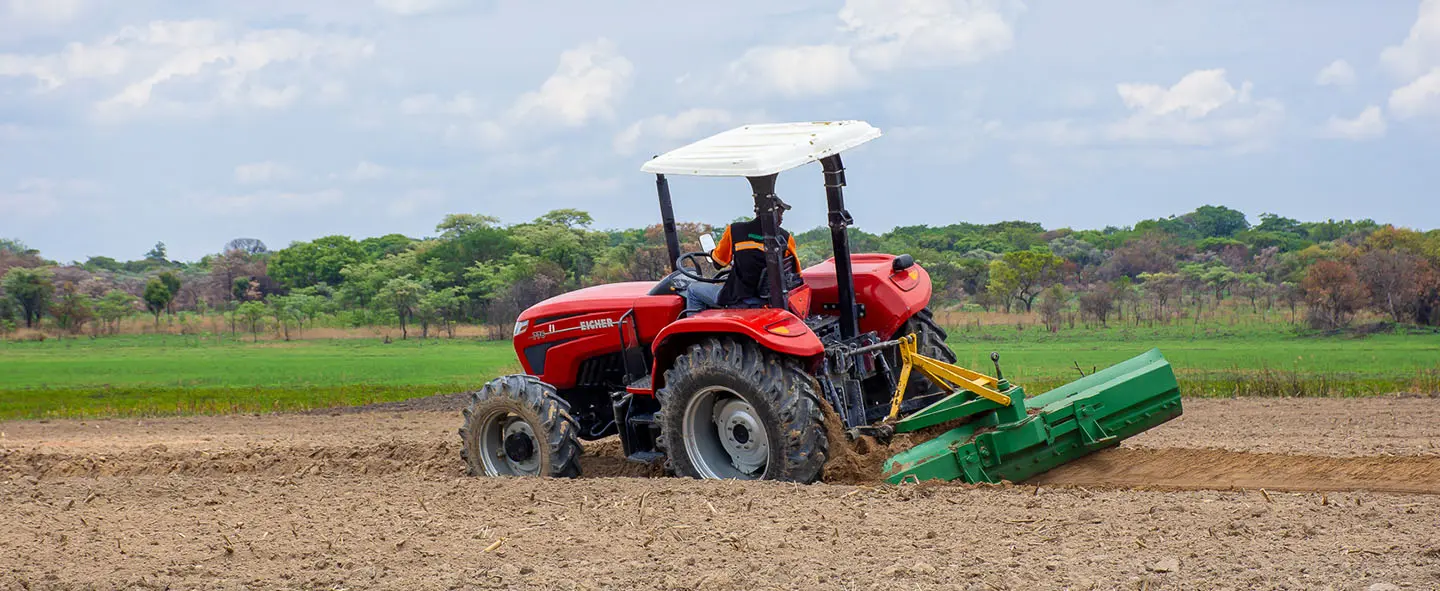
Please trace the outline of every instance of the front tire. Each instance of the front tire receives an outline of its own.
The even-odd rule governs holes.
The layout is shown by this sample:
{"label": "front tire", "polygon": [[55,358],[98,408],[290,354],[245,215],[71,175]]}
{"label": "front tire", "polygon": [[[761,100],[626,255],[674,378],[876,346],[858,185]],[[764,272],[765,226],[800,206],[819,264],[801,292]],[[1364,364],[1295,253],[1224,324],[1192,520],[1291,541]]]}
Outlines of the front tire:
{"label": "front tire", "polygon": [[528,375],[511,375],[495,379],[471,395],[471,400],[464,412],[464,423],[459,430],[463,445],[461,454],[472,476],[526,476],[579,477],[581,472],[579,461],[581,450],[578,425],[570,415],[568,403],[560,397],[554,387]]}
{"label": "front tire", "polygon": [[808,483],[820,480],[828,447],[815,378],[805,372],[797,360],[768,351],[753,342],[728,339],[707,339],[689,347],[665,373],[665,385],[656,393],[661,406],[657,419],[662,431],[658,442],[667,454],[669,465],[678,475],[699,478],[765,479]]}

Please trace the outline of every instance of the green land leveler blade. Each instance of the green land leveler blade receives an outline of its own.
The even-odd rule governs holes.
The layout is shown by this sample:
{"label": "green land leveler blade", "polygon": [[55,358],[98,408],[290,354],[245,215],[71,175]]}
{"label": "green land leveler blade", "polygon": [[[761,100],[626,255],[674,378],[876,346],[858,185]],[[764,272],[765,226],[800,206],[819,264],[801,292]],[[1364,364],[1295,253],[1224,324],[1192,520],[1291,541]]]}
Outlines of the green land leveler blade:
{"label": "green land leveler blade", "polygon": [[[1027,400],[1022,387],[1010,385],[1006,380],[990,378],[988,382],[963,384],[951,395],[895,423],[896,433],[909,432],[967,417],[973,420],[888,459],[884,467],[886,480],[893,483],[937,479],[979,483],[1018,482],[1109,446],[1181,415],[1182,407],[1178,384],[1170,366],[1158,348]],[[922,358],[916,363],[933,362]]]}

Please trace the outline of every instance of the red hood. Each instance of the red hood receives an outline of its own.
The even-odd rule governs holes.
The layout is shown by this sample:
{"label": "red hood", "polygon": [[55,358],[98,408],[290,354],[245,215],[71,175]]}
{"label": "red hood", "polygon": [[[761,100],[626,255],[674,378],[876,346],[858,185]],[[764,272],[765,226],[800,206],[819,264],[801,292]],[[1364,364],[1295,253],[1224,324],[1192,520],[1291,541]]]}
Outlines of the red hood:
{"label": "red hood", "polygon": [[531,307],[520,314],[517,320],[525,320],[613,309],[630,309],[637,298],[645,296],[658,283],[653,281],[640,281],[600,285],[584,288],[547,299]]}

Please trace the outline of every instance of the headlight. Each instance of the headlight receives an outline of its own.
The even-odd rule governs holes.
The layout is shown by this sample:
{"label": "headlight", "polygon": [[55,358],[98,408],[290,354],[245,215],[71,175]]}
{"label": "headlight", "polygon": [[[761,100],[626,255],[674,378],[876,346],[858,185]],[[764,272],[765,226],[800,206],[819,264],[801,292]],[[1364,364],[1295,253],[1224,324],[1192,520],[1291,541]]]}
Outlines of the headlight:
{"label": "headlight", "polygon": [[522,321],[517,321],[514,326],[513,333],[512,337],[517,337],[528,329],[529,323],[527,319]]}

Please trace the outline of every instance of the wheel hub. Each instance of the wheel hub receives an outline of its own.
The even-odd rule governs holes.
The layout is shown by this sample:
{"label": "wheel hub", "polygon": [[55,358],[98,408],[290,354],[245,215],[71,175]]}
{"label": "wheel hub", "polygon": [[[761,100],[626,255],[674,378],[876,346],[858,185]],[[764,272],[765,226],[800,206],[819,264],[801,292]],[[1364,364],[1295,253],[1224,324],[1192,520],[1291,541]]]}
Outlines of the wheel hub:
{"label": "wheel hub", "polygon": [[525,434],[516,432],[507,435],[504,441],[503,449],[506,457],[515,462],[523,462],[530,459],[533,455],[534,451],[534,444],[531,438]]}
{"label": "wheel hub", "polygon": [[700,478],[714,478],[757,479],[764,476],[769,457],[768,434],[759,414],[753,406],[734,391],[722,386],[709,386],[696,393],[686,405],[682,419],[682,437],[686,453]]}
{"label": "wheel hub", "polygon": [[540,445],[530,424],[518,415],[502,411],[489,413],[479,421],[479,455],[487,474],[494,476],[539,476],[542,462]]}
{"label": "wheel hub", "polygon": [[722,447],[730,457],[730,463],[738,470],[746,474],[755,474],[762,471],[768,458],[768,443],[764,429],[761,425],[758,414],[752,406],[739,398],[729,398],[716,406],[713,420],[720,438]]}

